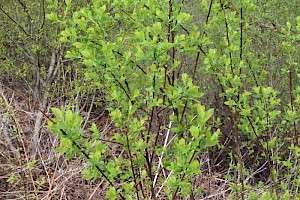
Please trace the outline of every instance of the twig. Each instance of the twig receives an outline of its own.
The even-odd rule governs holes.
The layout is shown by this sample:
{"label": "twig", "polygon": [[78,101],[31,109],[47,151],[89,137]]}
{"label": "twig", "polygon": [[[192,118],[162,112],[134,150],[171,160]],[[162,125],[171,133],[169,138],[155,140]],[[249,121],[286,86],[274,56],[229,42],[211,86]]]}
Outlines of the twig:
{"label": "twig", "polygon": [[[161,154],[159,158],[159,162],[157,167],[157,171],[155,175],[155,177],[153,182],[153,186],[154,188],[159,174],[160,168],[162,165],[162,161],[164,154],[164,152],[161,152]],[[168,140],[170,133],[170,132],[172,125],[172,121],[169,122],[167,133],[166,136],[164,143],[164,147],[165,149],[168,145]]]}

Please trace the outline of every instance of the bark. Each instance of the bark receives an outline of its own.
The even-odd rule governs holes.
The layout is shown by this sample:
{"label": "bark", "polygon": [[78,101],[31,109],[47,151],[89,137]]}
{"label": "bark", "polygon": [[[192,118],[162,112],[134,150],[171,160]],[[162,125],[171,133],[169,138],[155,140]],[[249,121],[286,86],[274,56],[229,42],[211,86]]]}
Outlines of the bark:
{"label": "bark", "polygon": [[[44,90],[44,94],[43,92],[42,98],[39,104],[39,108],[44,111],[46,110],[48,103],[48,95],[51,84],[53,81],[55,76],[56,76],[59,66],[60,68],[60,63],[57,55],[61,55],[57,53],[57,49],[53,49],[52,52],[51,59],[47,74],[47,78],[44,85],[43,84]],[[42,125],[43,115],[41,112],[37,111],[36,112],[36,116],[33,134],[33,143],[35,148],[35,152],[37,152],[39,144],[40,130]]]}

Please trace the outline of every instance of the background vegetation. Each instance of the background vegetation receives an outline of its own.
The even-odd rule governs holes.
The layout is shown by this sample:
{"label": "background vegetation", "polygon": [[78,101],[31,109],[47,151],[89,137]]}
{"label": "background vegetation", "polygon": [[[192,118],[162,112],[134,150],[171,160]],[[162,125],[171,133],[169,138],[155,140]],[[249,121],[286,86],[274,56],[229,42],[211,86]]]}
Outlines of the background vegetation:
{"label": "background vegetation", "polygon": [[300,176],[299,171],[299,108],[300,104],[299,69],[300,12],[296,1],[217,0],[189,1],[179,0],[149,1],[129,0],[81,0],[77,1],[41,0],[2,0],[0,4],[0,57],[1,61],[0,114],[0,199],[299,199]]}

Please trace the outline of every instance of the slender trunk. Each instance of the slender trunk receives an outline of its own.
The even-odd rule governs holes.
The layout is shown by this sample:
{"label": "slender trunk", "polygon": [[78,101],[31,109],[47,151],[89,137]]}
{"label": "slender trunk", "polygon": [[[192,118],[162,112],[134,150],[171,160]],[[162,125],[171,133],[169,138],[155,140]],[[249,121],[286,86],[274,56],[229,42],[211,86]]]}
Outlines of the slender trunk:
{"label": "slender trunk", "polygon": [[[47,75],[47,78],[44,85],[43,84],[44,89],[44,93],[39,103],[39,106],[40,110],[45,111],[47,107],[48,101],[48,97],[49,89],[50,85],[54,78],[57,72],[59,67],[59,63],[56,54],[57,56],[57,51],[58,50],[54,49],[52,51],[51,59]],[[38,148],[40,133],[40,131],[42,123],[43,115],[41,112],[37,111],[36,112],[36,116],[35,123],[34,127],[33,138],[32,138],[35,150],[35,152],[37,152]]]}

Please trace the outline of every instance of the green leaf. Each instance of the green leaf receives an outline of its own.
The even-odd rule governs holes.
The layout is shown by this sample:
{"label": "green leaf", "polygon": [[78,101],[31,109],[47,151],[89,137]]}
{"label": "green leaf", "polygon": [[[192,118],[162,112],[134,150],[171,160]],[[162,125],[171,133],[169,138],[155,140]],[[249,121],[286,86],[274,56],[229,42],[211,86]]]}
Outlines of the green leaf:
{"label": "green leaf", "polygon": [[92,59],[94,58],[94,54],[92,50],[91,49],[87,49],[87,48],[83,50],[80,50],[80,52],[85,58]]}
{"label": "green leaf", "polygon": [[100,159],[102,156],[100,151],[96,151],[93,155],[90,156],[93,161],[97,163]]}
{"label": "green leaf", "polygon": [[92,126],[88,129],[93,132],[93,138],[95,139],[100,137],[101,136],[99,131],[95,123],[92,123]]}
{"label": "green leaf", "polygon": [[84,65],[90,67],[96,66],[96,64],[94,60],[88,59],[84,59],[82,63]]}
{"label": "green leaf", "polygon": [[189,21],[193,18],[192,17],[190,14],[186,13],[180,12],[178,16],[177,15],[177,20],[178,24],[183,24],[181,23]]}
{"label": "green leaf", "polygon": [[250,116],[251,114],[251,110],[253,109],[250,108],[246,108],[248,109],[242,109],[240,113],[241,115],[246,116]]}
{"label": "green leaf", "polygon": [[205,107],[199,104],[197,106],[197,113],[199,117],[204,118],[205,112],[204,114],[205,108]]}
{"label": "green leaf", "polygon": [[63,118],[63,114],[61,110],[57,108],[54,107],[52,108],[51,109],[56,118],[61,119]]}
{"label": "green leaf", "polygon": [[143,60],[144,58],[144,53],[142,49],[140,48],[138,48],[135,54],[137,60]]}
{"label": "green leaf", "polygon": [[182,75],[182,79],[185,86],[186,85],[189,79],[187,74],[185,73],[183,73]]}
{"label": "green leaf", "polygon": [[87,169],[83,169],[85,170],[82,170],[81,174],[83,175],[86,180],[90,180],[94,178],[94,174],[89,170]]}
{"label": "green leaf", "polygon": [[220,132],[219,128],[216,132],[211,135],[212,134],[207,134],[206,141],[206,145],[207,147],[214,146],[218,144],[219,140],[219,138],[218,140]]}
{"label": "green leaf", "polygon": [[103,151],[103,143],[102,145],[101,141],[97,141],[95,146],[95,150],[101,152]]}
{"label": "green leaf", "polygon": [[286,25],[289,31],[291,28],[291,23],[289,22],[287,22]]}
{"label": "green leaf", "polygon": [[228,107],[235,106],[237,105],[235,101],[231,99],[227,101],[223,104],[230,106]]}
{"label": "green leaf", "polygon": [[106,194],[109,199],[112,200],[116,200],[118,195],[118,192],[117,192],[115,187],[110,187]]}
{"label": "green leaf", "polygon": [[72,44],[75,48],[79,49],[83,47],[85,45],[83,43],[79,42],[75,42]]}
{"label": "green leaf", "polygon": [[204,117],[204,122],[207,122],[212,116],[214,112],[214,109],[210,109],[206,111]]}
{"label": "green leaf", "polygon": [[65,0],[65,5],[66,3],[67,7],[71,6],[71,0]]}
{"label": "green leaf", "polygon": [[162,26],[160,22],[157,22],[153,24],[153,29],[156,34],[159,34],[161,32]]}
{"label": "green leaf", "polygon": [[139,89],[135,88],[133,92],[132,100],[135,100],[140,94],[140,93]]}
{"label": "green leaf", "polygon": [[198,138],[200,132],[199,128],[198,128],[195,126],[191,126],[190,131],[191,135],[195,138]]}
{"label": "green leaf", "polygon": [[61,138],[60,142],[61,142],[62,147],[71,148],[72,147],[72,143],[70,139],[66,138]]}
{"label": "green leaf", "polygon": [[131,183],[124,183],[124,187],[125,191],[129,192],[132,191],[133,187],[134,189],[134,182],[129,182]]}
{"label": "green leaf", "polygon": [[52,12],[51,13],[46,15],[46,18],[50,19],[52,21],[58,21],[58,17],[57,17],[56,13]]}
{"label": "green leaf", "polygon": [[68,123],[71,127],[73,124],[72,125],[73,119],[73,114],[71,110],[67,109],[65,116],[65,121],[68,122]]}

